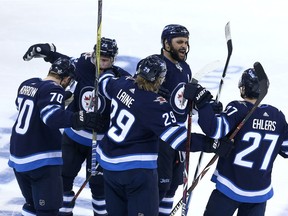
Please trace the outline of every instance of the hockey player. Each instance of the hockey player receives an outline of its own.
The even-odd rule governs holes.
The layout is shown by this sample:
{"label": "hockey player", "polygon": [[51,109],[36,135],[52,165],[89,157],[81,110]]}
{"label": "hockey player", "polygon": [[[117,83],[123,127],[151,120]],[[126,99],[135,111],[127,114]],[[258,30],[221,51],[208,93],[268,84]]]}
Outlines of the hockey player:
{"label": "hockey player", "polygon": [[[183,104],[182,102],[184,85],[190,81],[192,77],[192,73],[190,68],[186,61],[187,55],[189,51],[189,32],[186,27],[176,24],[172,24],[164,27],[161,37],[162,47],[161,54],[167,66],[167,72],[165,81],[162,86],[171,93],[169,101],[174,113],[177,123],[181,125],[184,125],[186,121],[188,112],[187,102]],[[172,148],[160,139],[158,163],[159,187],[159,196],[160,200],[159,211],[159,215],[163,216],[170,214],[173,204],[175,193],[179,185],[183,184],[183,176],[184,166],[182,153]]]}
{"label": "hockey player", "polygon": [[[83,130],[77,131],[72,128],[65,128],[63,135],[63,142],[62,147],[64,164],[62,173],[64,190],[64,201],[63,208],[60,209],[60,215],[64,215],[67,216],[72,215],[73,207],[70,202],[73,198],[75,194],[73,190],[73,183],[75,178],[78,174],[84,161],[86,160],[86,175],[89,176],[91,172],[91,156],[92,134],[92,130]],[[94,91],[95,73],[95,44],[93,52],[89,52],[83,53],[79,58],[74,59],[76,67],[76,75],[75,79],[77,82],[76,88],[72,87],[74,98],[67,108],[68,110],[77,111],[81,110],[92,111],[94,110],[93,101],[91,106]],[[115,59],[118,53],[118,49],[116,41],[112,39],[101,37],[100,60],[100,74],[110,69],[118,76],[130,75],[129,73],[114,65]],[[92,195],[92,202],[94,216],[107,215],[104,193],[103,176],[102,168],[98,166],[96,174],[90,178],[89,185]],[[43,57],[47,61],[52,62],[60,56],[64,54],[57,53],[54,45],[44,44],[37,44],[30,47],[23,58],[28,60],[34,57]],[[110,101],[107,101],[103,96],[99,95],[98,98],[98,111],[102,113],[109,123],[110,105]],[[101,140],[105,131],[97,132],[97,141]]]}
{"label": "hockey player", "polygon": [[[238,216],[265,216],[266,201],[273,196],[273,189],[271,183],[271,176],[274,159],[279,154],[285,158],[288,158],[288,148],[287,123],[284,115],[280,110],[270,105],[264,104],[257,107],[251,116],[234,138],[233,150],[225,157],[220,157],[218,161],[216,169],[212,177],[212,181],[216,183],[216,189],[212,192],[206,207],[204,216],[232,216],[238,208]],[[209,105],[198,106],[199,110],[199,124],[206,135],[216,139],[229,135],[244,118],[251,109],[259,95],[259,82],[254,68],[249,68],[243,72],[238,85],[241,96],[244,100],[240,101],[233,101],[228,104],[224,112],[219,115],[215,116]],[[199,85],[189,84],[185,90],[185,95],[189,95],[189,99],[193,99],[204,89]]]}
{"label": "hockey player", "polygon": [[[184,151],[186,142],[187,132],[185,125],[178,125],[173,111],[167,100],[158,94],[159,87],[164,81],[167,70],[165,62],[160,55],[152,55],[140,61],[138,69],[135,77],[125,77],[115,78],[114,74],[110,73],[106,73],[101,76],[99,82],[99,92],[111,100],[111,114],[110,127],[108,131],[100,142],[97,149],[97,159],[103,168],[105,185],[105,193],[108,215],[113,216],[142,215],[157,216],[159,207],[158,177],[157,170],[157,162],[159,143],[159,137],[168,145],[175,149]],[[203,150],[208,152],[215,151],[220,152],[220,148],[216,150],[212,148],[212,143],[213,139],[208,138],[201,134],[192,134],[192,140],[191,151],[199,151]],[[206,102],[205,97],[211,98],[210,95],[203,94],[199,100]]]}
{"label": "hockey player", "polygon": [[63,191],[61,173],[62,163],[61,140],[62,136],[59,128],[71,127],[76,130],[84,128],[98,130],[100,125],[100,121],[95,122],[99,115],[95,113],[77,112],[72,112],[64,109],[64,90],[74,78],[75,66],[67,59],[60,58],[53,63],[46,78],[32,78],[25,81],[19,86],[17,97],[15,102],[18,110],[18,115],[15,123],[12,129],[10,144],[10,155],[8,164],[14,171],[18,183],[25,200],[22,210],[22,215],[53,216],[58,215],[58,211],[62,204],[62,199]]}

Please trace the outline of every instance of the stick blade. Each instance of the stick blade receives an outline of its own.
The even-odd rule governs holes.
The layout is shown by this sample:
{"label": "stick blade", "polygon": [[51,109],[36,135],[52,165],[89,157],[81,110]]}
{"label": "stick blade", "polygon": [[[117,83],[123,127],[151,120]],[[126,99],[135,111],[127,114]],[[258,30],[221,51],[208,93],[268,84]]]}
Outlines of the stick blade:
{"label": "stick blade", "polygon": [[195,73],[192,79],[193,84],[194,83],[198,83],[198,81],[199,81],[209,73],[216,69],[220,67],[221,60],[220,62],[220,60],[216,60],[206,65],[201,69]]}
{"label": "stick blade", "polygon": [[231,33],[230,26],[230,22],[228,22],[225,26],[225,35],[227,43],[228,51],[228,55],[231,55],[232,53],[233,48],[232,44]]}
{"label": "stick blade", "polygon": [[268,77],[267,76],[260,62],[255,62],[253,66],[257,75],[259,81],[259,85],[260,93],[258,99],[262,100],[266,95],[268,91],[269,83]]}

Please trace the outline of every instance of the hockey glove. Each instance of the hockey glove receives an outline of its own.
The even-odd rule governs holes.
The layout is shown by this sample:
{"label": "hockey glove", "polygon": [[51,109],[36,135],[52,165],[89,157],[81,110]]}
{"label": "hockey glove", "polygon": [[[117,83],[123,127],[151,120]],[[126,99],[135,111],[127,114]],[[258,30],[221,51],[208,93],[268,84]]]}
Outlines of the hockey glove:
{"label": "hockey glove", "polygon": [[228,137],[222,137],[221,139],[217,140],[218,139],[213,140],[212,145],[212,152],[216,153],[219,157],[228,157],[230,153],[234,148],[234,141],[229,139]]}
{"label": "hockey glove", "polygon": [[23,58],[25,61],[29,61],[33,58],[44,58],[45,61],[48,61],[45,59],[50,57],[48,56],[52,54],[50,53],[56,52],[56,46],[52,43],[46,43],[44,44],[36,44],[31,46],[24,55]]}
{"label": "hockey glove", "polygon": [[80,130],[85,129],[90,130],[94,130],[99,133],[103,133],[107,131],[109,126],[109,118],[102,115],[97,112],[84,112],[83,110],[76,113],[74,113],[72,123],[73,124],[72,128],[73,128],[76,130]]}
{"label": "hockey glove", "polygon": [[211,100],[210,103],[215,114],[220,114],[223,110],[223,106],[221,102],[220,101],[216,102],[215,100]]}
{"label": "hockey glove", "polygon": [[190,100],[194,101],[197,107],[197,108],[201,108],[203,106],[212,99],[212,95],[211,94],[208,90],[204,88],[199,84],[191,83],[187,83],[185,86],[183,97],[189,100]]}

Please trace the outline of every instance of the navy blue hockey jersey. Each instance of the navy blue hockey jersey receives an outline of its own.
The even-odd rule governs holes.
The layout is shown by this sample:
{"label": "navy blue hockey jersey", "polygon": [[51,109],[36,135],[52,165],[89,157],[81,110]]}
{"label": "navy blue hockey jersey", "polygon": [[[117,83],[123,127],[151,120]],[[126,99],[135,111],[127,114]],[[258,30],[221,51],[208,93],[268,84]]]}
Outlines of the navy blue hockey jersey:
{"label": "navy blue hockey jersey", "polygon": [[[157,162],[159,143],[159,137],[173,148],[179,150],[184,150],[187,136],[187,131],[185,126],[179,126],[173,111],[169,103],[164,98],[153,92],[143,90],[139,89],[133,77],[120,77],[119,79],[111,78],[113,76],[107,73],[101,76],[99,84],[99,92],[111,100],[110,128],[97,148],[97,160],[104,169],[118,171],[138,168],[157,169]],[[192,134],[192,140],[191,151],[198,151],[202,150],[203,143],[206,141],[206,137],[200,134]]]}
{"label": "navy blue hockey jersey", "polygon": [[[230,198],[242,202],[256,203],[265,201],[273,196],[273,189],[271,183],[271,175],[274,160],[278,154],[288,158],[287,124],[285,117],[281,111],[274,107],[269,105],[260,105],[240,130],[234,139],[235,147],[227,158],[219,158],[215,172],[211,180],[216,182],[216,188]],[[244,101],[232,101],[227,106],[224,112],[219,115],[214,116],[213,111],[210,105],[203,106],[205,107],[199,110],[199,118],[198,122],[204,133],[211,137],[218,139],[226,135],[235,130],[236,126],[240,123],[251,109],[254,104]]]}
{"label": "navy blue hockey jersey", "polygon": [[65,111],[64,108],[64,89],[59,85],[53,81],[43,80],[39,78],[33,78],[25,81],[19,86],[18,93],[15,103],[19,112],[15,123],[13,127],[10,142],[10,157],[8,163],[10,167],[15,168],[18,172],[22,172],[35,169],[47,165],[58,165],[62,164],[61,140],[62,136],[59,128],[72,127],[72,118],[73,112]]}
{"label": "navy blue hockey jersey", "polygon": [[[84,110],[88,112],[94,111],[94,96],[95,74],[95,65],[91,61],[91,53],[84,53],[77,59],[75,59],[76,69],[76,75],[75,79],[78,83],[74,92],[74,99],[69,105],[66,109],[76,112],[74,111]],[[91,139],[92,139],[92,130],[75,130],[72,128],[65,128],[64,132],[73,140],[80,144],[88,146],[92,145]],[[98,110],[104,115],[109,115],[110,111],[110,100],[107,101],[106,98],[99,94],[98,97]],[[128,75],[130,74],[117,66],[113,66],[113,70],[117,70],[120,75]],[[97,140],[101,140],[103,138],[103,134],[98,133],[97,136]]]}
{"label": "navy blue hockey jersey", "polygon": [[165,60],[167,67],[167,75],[166,73],[165,81],[162,85],[162,86],[170,91],[171,95],[169,102],[173,110],[176,117],[178,123],[183,124],[186,122],[188,111],[187,100],[183,103],[182,104],[183,99],[184,85],[189,82],[190,82],[192,77],[192,73],[190,68],[188,64],[184,61],[181,61],[177,64],[175,64],[168,59],[164,56],[163,57],[164,61]]}

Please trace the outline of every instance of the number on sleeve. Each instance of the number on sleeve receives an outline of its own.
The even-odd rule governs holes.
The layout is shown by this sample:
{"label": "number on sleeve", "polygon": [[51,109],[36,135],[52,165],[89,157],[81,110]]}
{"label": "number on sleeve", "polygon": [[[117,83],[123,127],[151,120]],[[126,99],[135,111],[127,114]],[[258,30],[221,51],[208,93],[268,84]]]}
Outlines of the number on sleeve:
{"label": "number on sleeve", "polygon": [[228,106],[224,112],[228,114],[226,115],[229,116],[238,111],[238,109],[237,108],[232,106]]}
{"label": "number on sleeve", "polygon": [[176,121],[176,119],[174,113],[172,111],[169,113],[165,113],[161,116],[165,119],[164,124],[166,126],[167,126],[171,124],[171,123],[175,123]]}
{"label": "number on sleeve", "polygon": [[62,104],[63,99],[63,95],[61,94],[56,93],[52,92],[50,93],[52,96],[50,102],[51,100],[51,102],[55,100],[59,103]]}

